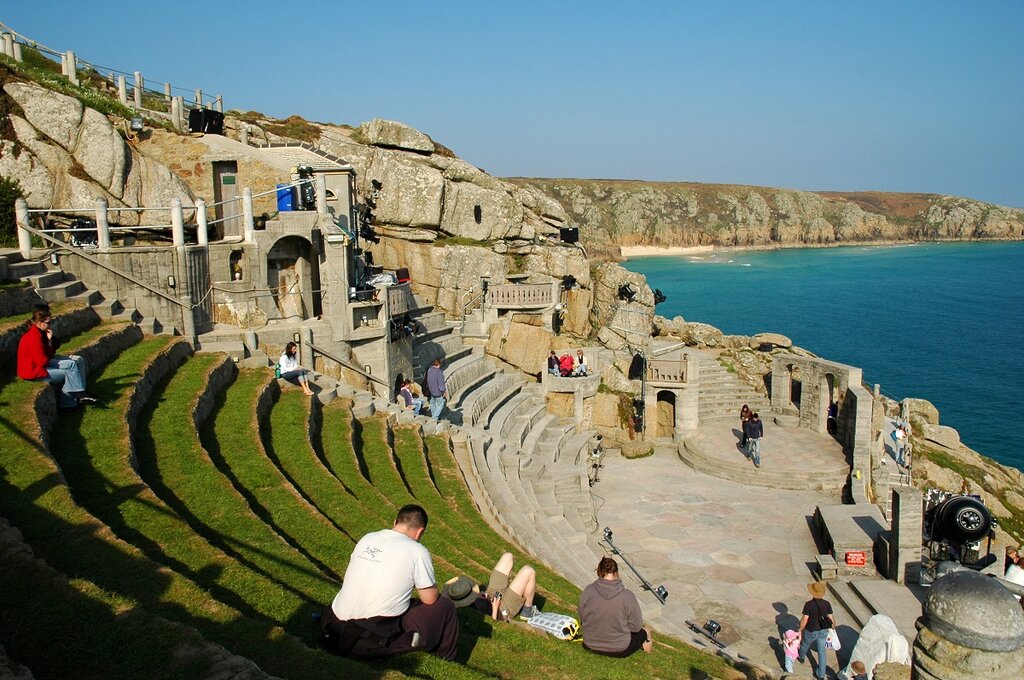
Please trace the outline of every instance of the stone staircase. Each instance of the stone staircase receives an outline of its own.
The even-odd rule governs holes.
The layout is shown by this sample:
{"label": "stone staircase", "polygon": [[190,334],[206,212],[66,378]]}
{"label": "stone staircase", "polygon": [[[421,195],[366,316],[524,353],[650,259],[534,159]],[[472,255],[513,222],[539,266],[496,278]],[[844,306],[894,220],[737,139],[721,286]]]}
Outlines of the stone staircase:
{"label": "stone staircase", "polygon": [[374,399],[376,410],[387,410],[399,422],[417,423],[428,433],[451,429],[451,446],[478,508],[494,527],[580,587],[593,580],[593,568],[604,551],[597,543],[597,525],[584,464],[595,437],[592,431],[580,431],[574,420],[548,414],[541,386],[500,367],[477,347],[465,345],[455,326],[428,307],[422,307],[410,316],[420,325],[414,339],[414,377],[421,382],[429,365],[436,357],[442,361],[450,397],[447,412],[437,424],[427,415],[415,416],[397,404]]}
{"label": "stone staircase", "polygon": [[103,320],[121,320],[135,322],[146,334],[176,334],[176,330],[171,325],[166,325],[156,318],[145,318],[136,309],[124,306],[119,300],[113,299],[108,300],[98,291],[87,288],[82,281],[54,266],[40,261],[26,261],[18,251],[13,250],[0,253],[0,279],[20,279],[28,282],[41,300],[51,304],[62,302],[76,303],[94,309]]}
{"label": "stone staircase", "polygon": [[698,362],[700,381],[698,409],[700,423],[728,419],[738,419],[741,408],[745,403],[754,411],[760,412],[765,418],[771,409],[770,400],[765,396],[755,391],[723,366],[714,355],[706,353],[694,353],[690,355]]}

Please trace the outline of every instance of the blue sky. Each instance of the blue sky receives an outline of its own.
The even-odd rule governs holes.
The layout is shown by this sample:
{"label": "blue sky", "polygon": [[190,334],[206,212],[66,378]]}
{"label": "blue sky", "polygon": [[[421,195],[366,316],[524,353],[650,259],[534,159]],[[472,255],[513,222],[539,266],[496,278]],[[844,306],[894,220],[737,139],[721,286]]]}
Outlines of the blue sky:
{"label": "blue sky", "polygon": [[240,3],[36,2],[3,4],[0,21],[50,47],[73,50],[89,62],[224,96],[227,106],[351,125],[379,116],[404,122],[424,131],[472,163],[498,176],[581,177],[736,183],[816,190],[882,190],[950,193],[1024,208],[1024,2],[603,2],[342,2]]}

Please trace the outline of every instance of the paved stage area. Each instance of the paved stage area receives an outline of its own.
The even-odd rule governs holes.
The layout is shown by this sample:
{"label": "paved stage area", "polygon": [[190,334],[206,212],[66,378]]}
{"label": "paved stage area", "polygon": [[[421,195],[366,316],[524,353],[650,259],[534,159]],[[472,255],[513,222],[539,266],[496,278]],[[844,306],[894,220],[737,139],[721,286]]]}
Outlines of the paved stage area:
{"label": "paved stage area", "polygon": [[[654,625],[674,633],[685,628],[685,619],[703,622],[711,617],[723,625],[722,638],[737,652],[769,668],[780,669],[775,648],[780,629],[796,628],[818,550],[810,530],[810,519],[817,504],[840,504],[837,491],[783,490],[740,483],[694,471],[679,458],[674,447],[660,447],[653,457],[631,460],[609,455],[599,483],[593,487],[599,525],[613,529],[615,544],[654,586],[664,584],[670,593],[667,607],[661,607],[650,593],[640,593],[627,568],[622,577],[636,591],[647,617]],[[774,427],[766,430],[762,456],[776,470],[812,456],[816,462],[831,469],[843,456],[832,437]],[[703,442],[719,442],[724,456],[744,458],[737,450],[731,421],[701,427]],[[841,636],[851,641],[856,636],[840,607],[836,607]],[[830,667],[835,669],[835,656],[831,653]]]}

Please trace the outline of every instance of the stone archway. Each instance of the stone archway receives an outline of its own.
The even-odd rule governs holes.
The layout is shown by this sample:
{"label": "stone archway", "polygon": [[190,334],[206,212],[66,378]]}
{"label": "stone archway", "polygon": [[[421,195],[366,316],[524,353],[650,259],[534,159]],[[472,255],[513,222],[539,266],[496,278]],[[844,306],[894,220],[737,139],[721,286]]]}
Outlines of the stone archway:
{"label": "stone archway", "polygon": [[311,244],[307,239],[294,235],[282,237],[275,242],[267,254],[267,285],[279,314],[279,319],[298,320],[309,318],[312,306],[311,289]]}
{"label": "stone archway", "polygon": [[655,435],[658,437],[666,437],[670,438],[674,437],[676,424],[675,420],[676,416],[676,396],[674,392],[669,390],[660,390],[656,396],[656,418]]}
{"label": "stone archway", "polygon": [[799,412],[801,405],[803,389],[802,376],[800,367],[791,364],[787,367],[790,379],[789,384],[789,399],[790,405],[795,407]]}
{"label": "stone archway", "polygon": [[[818,406],[818,431],[830,434],[838,438],[838,411],[840,403],[840,399],[838,378],[833,373],[826,373],[820,378]],[[830,412],[835,404],[835,421],[829,419]]]}

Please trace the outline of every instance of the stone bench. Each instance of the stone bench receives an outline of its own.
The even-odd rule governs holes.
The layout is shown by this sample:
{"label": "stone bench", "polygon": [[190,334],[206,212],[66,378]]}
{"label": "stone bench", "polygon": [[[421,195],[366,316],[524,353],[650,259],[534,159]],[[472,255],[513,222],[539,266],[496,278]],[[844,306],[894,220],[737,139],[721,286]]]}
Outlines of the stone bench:
{"label": "stone bench", "polygon": [[816,559],[820,575],[820,580],[825,581],[836,580],[838,576],[838,565],[833,556],[826,554],[818,554]]}

